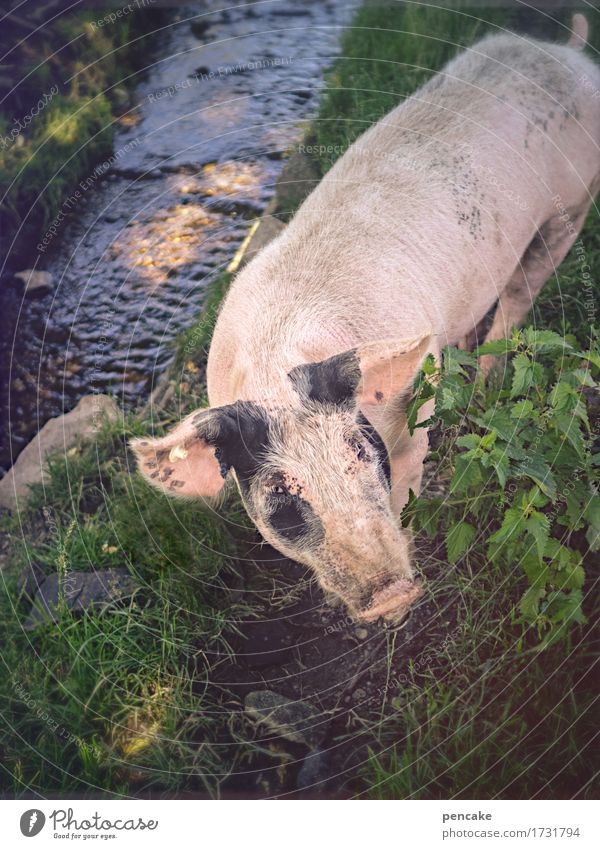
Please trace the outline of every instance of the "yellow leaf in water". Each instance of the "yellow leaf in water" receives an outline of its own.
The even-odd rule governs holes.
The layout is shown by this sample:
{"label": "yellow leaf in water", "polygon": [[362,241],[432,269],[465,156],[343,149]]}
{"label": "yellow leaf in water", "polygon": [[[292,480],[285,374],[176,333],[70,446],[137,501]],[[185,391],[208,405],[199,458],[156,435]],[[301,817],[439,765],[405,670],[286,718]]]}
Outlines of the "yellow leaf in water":
{"label": "yellow leaf in water", "polygon": [[198,373],[199,372],[199,368],[197,366],[194,362],[190,360],[186,364],[186,369],[194,374]]}

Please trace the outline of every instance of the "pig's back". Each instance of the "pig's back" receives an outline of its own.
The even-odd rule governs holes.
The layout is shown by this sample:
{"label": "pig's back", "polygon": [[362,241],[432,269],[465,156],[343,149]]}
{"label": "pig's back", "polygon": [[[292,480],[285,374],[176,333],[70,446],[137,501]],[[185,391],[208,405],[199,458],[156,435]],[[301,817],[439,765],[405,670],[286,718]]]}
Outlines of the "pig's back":
{"label": "pig's back", "polygon": [[552,198],[559,194],[568,207],[577,191],[584,196],[595,174],[599,174],[600,98],[590,97],[588,80],[600,90],[600,73],[586,56],[572,49],[504,35],[488,38],[458,56],[416,93],[370,129],[339,159],[308,198],[280,237],[260,253],[234,281],[217,325],[208,370],[221,375],[224,362],[240,377],[227,383],[226,396],[237,397],[237,385],[247,384],[246,374],[260,374],[259,384],[279,379],[286,350],[292,359],[316,345],[313,358],[326,357],[362,341],[415,335],[431,327],[443,343],[455,343],[492,305],[540,225],[556,212]]}

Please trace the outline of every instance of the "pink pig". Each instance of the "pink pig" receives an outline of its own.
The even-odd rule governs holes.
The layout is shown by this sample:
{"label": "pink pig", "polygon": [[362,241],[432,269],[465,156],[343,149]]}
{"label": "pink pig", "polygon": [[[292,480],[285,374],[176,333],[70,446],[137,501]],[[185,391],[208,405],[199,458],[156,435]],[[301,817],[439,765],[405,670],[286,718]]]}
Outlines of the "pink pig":
{"label": "pink pig", "polygon": [[410,535],[397,524],[410,489],[418,493],[428,441],[424,428],[410,436],[406,427],[405,400],[423,359],[430,352],[437,358],[443,344],[461,344],[497,301],[488,339],[501,338],[522,321],[542,287],[575,242],[600,181],[600,70],[583,53],[588,27],[584,16],[574,15],[569,45],[554,45],[507,34],[488,37],[462,53],[351,146],[308,197],[286,229],[243,269],[232,283],[217,321],[208,361],[209,409],[198,409],[162,438],[133,441],[141,472],[163,492],[180,497],[209,498],[220,496],[229,480],[235,480],[248,513],[265,539],[287,556],[311,567],[323,588],[339,596],[357,619],[400,618],[421,592],[410,561]]}

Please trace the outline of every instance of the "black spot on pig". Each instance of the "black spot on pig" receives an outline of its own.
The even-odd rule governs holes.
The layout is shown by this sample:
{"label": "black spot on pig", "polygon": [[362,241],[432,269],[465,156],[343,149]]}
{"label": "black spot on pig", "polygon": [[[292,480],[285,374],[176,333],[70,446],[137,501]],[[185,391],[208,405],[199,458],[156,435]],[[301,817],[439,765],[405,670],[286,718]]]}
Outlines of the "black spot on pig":
{"label": "black spot on pig", "polygon": [[260,468],[269,446],[272,423],[265,409],[258,404],[238,401],[233,404],[223,406],[217,410],[198,414],[193,421],[199,437],[215,448],[215,457],[219,463],[221,476],[225,477],[232,467],[235,471],[243,492]]}
{"label": "black spot on pig", "polygon": [[363,415],[360,411],[356,419],[363,435],[375,450],[379,461],[381,471],[384,476],[388,486],[391,486],[391,467],[388,453],[384,443],[379,433]]}
{"label": "black spot on pig", "polygon": [[361,375],[358,357],[355,351],[350,351],[336,355],[321,362],[300,365],[291,370],[288,375],[299,395],[305,400],[342,406],[353,400],[360,381]]}
{"label": "black spot on pig", "polygon": [[382,392],[380,391],[376,391],[375,394],[375,399],[380,402],[381,401],[383,400],[384,396]]}
{"label": "black spot on pig", "polygon": [[315,543],[323,537],[323,529],[316,515],[307,501],[296,495],[288,494],[281,496],[276,496],[270,513],[265,519],[274,532],[288,542],[297,543],[305,540],[310,537],[311,542]]}

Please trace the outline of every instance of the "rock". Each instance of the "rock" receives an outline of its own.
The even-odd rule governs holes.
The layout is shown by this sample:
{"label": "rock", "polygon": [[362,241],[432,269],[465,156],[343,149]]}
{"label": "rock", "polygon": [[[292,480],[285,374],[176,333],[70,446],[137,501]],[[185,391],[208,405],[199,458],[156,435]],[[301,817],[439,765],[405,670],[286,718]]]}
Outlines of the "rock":
{"label": "rock", "polygon": [[104,419],[115,421],[119,415],[119,410],[113,399],[106,395],[98,394],[84,396],[73,410],[66,414],[49,420],[34,438],[23,450],[10,470],[0,481],[0,506],[14,509],[20,499],[25,499],[29,494],[29,488],[32,484],[44,482],[47,478],[45,462],[49,455],[60,451],[64,453],[81,438],[93,436]]}
{"label": "rock", "polygon": [[52,273],[45,271],[40,271],[31,269],[27,269],[16,273],[13,276],[24,284],[26,294],[37,293],[44,293],[52,291],[54,285]]}
{"label": "rock", "polygon": [[19,598],[27,598],[31,603],[34,599],[39,589],[46,579],[46,575],[44,569],[39,565],[35,563],[30,563],[22,570],[17,579],[17,590]]}
{"label": "rock", "polygon": [[266,726],[271,732],[295,743],[303,744],[311,748],[317,747],[324,737],[326,730],[326,724],[313,706],[305,701],[291,701],[276,692],[267,690],[248,693],[245,699],[245,712],[257,722]]}
{"label": "rock", "polygon": [[272,216],[268,216],[261,219],[256,229],[253,233],[241,256],[238,266],[239,269],[246,264],[261,250],[285,229],[285,224]]}
{"label": "rock", "polygon": [[368,630],[365,628],[357,628],[355,631],[355,635],[357,639],[361,640],[365,640],[368,636],[369,634]]}
{"label": "rock", "polygon": [[202,16],[190,22],[190,28],[194,36],[200,39],[202,39],[210,27],[211,23],[207,16]]}
{"label": "rock", "polygon": [[306,757],[298,774],[296,786],[298,790],[309,789],[316,789],[316,786],[327,780],[329,776],[329,757],[327,752],[317,748]]}
{"label": "rock", "polygon": [[124,567],[93,572],[71,572],[61,578],[56,573],[47,577],[39,589],[29,616],[24,625],[25,630],[32,630],[41,625],[55,622],[61,601],[73,612],[83,612],[91,606],[104,605],[123,600],[134,592],[138,585]]}
{"label": "rock", "polygon": [[288,159],[281,172],[276,184],[277,200],[277,208],[279,212],[290,213],[295,212],[297,208],[316,186],[320,180],[320,176],[317,166],[307,155],[297,152]]}
{"label": "rock", "polygon": [[130,105],[130,98],[128,90],[123,86],[115,86],[108,94],[109,97],[112,103],[117,110],[124,110]]}

